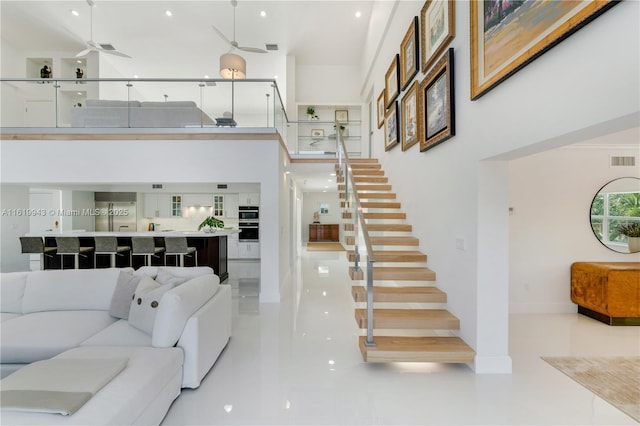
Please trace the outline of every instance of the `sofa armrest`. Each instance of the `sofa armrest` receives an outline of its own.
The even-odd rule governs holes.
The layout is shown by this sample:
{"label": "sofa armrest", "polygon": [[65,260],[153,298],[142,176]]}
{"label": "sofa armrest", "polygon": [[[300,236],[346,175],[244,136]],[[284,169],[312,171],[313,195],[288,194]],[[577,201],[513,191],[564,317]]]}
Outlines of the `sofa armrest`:
{"label": "sofa armrest", "polygon": [[179,340],[177,346],[182,348],[184,352],[183,379],[182,388],[198,388],[201,381],[215,363],[218,357],[226,346],[231,336],[232,303],[231,292],[231,286],[222,284],[219,289],[213,297],[189,319]]}

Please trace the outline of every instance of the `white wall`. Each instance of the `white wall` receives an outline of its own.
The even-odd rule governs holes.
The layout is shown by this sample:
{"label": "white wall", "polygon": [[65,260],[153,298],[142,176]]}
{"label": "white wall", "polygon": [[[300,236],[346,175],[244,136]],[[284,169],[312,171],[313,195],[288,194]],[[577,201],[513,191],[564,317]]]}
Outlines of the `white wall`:
{"label": "white wall", "polygon": [[[537,59],[477,101],[470,101],[470,15],[468,2],[456,2],[456,36],[451,46],[455,48],[454,61],[456,136],[425,153],[420,153],[416,145],[405,153],[399,147],[384,153],[382,129],[374,134],[374,156],[378,156],[421,242],[421,249],[429,255],[429,266],[437,272],[437,283],[449,296],[448,308],[461,319],[461,335],[477,352],[475,368],[479,372],[508,372],[511,368],[508,353],[508,244],[508,185],[507,160],[536,152],[638,125],[639,97],[639,33],[637,22],[640,2],[622,2]],[[373,63],[362,66],[363,92],[378,94],[383,90],[385,73],[413,16],[419,15],[423,2],[403,1],[394,4],[376,3],[375,16],[383,9],[391,21],[377,28],[388,28],[387,32],[374,31],[363,58],[372,58]],[[465,250],[456,250],[456,238],[465,240]],[[589,173],[573,169],[571,173]]]}
{"label": "white wall", "polygon": [[[269,140],[135,140],[117,140],[107,141],[91,140],[57,141],[41,140],[1,141],[2,157],[1,179],[4,184],[49,182],[68,183],[108,183],[112,184],[135,183],[210,183],[219,182],[260,183],[261,222],[268,225],[261,228],[261,302],[280,302],[279,292],[280,280],[287,271],[280,271],[280,256],[289,254],[281,246],[281,241],[288,239],[287,227],[280,227],[280,208],[288,204],[282,199],[289,193],[282,190],[282,178],[284,165],[280,143],[277,139]],[[31,164],[27,169],[23,164]]]}
{"label": "white wall", "polygon": [[304,102],[323,104],[341,104],[339,103],[351,104],[360,102],[359,90],[360,86],[360,71],[358,67],[348,66],[328,66],[306,65],[298,65],[296,69],[296,98],[299,103]]}
{"label": "white wall", "polygon": [[7,185],[3,184],[0,193],[0,209],[3,213],[0,217],[0,228],[1,232],[0,245],[0,272],[29,271],[29,255],[25,254],[21,254],[21,246],[18,238],[29,232],[29,216],[18,214],[18,212],[26,211],[29,205],[29,187],[21,185]]}
{"label": "white wall", "polygon": [[[592,199],[602,186],[613,179],[631,176],[640,178],[637,166],[609,167],[610,155],[633,155],[640,161],[640,147],[609,147],[605,145],[592,147],[570,147],[549,151],[509,162],[509,206],[514,209],[509,219],[509,300],[511,313],[543,313],[576,312],[576,306],[570,300],[570,264],[579,261],[640,261],[640,253],[632,254],[618,253],[608,249],[598,241],[591,230],[589,215]],[[638,131],[630,132],[627,139],[638,140]]]}
{"label": "white wall", "polygon": [[320,203],[325,203],[329,205],[329,214],[320,214],[319,217],[320,223],[325,224],[331,224],[342,223],[341,214],[342,210],[340,206],[340,200],[337,192],[333,191],[326,192],[303,192],[303,198],[302,221],[302,241],[309,241],[309,224],[313,222],[313,216],[314,212],[319,212],[319,207]]}

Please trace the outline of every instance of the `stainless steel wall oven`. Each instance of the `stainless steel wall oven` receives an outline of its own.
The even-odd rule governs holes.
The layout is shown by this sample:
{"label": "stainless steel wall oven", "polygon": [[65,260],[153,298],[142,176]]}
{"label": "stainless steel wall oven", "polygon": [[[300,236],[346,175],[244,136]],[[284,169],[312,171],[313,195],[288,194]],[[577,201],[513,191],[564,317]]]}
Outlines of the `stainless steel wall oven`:
{"label": "stainless steel wall oven", "polygon": [[246,242],[255,242],[259,241],[259,207],[253,206],[239,206],[239,228],[240,230],[239,241]]}

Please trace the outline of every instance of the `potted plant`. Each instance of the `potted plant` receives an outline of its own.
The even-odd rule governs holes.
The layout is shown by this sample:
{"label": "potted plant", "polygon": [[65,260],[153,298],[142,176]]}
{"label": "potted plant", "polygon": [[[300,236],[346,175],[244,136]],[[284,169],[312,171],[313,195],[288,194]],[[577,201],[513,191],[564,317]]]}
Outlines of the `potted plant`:
{"label": "potted plant", "polygon": [[311,106],[308,106],[306,110],[307,115],[309,120],[317,120],[320,118],[316,115],[315,111],[315,107]]}
{"label": "potted plant", "polygon": [[617,228],[619,233],[626,236],[627,238],[629,250],[630,253],[640,252],[640,222],[633,222],[629,223],[620,224]]}
{"label": "potted plant", "polygon": [[222,220],[218,219],[213,216],[208,216],[210,217],[205,218],[202,223],[198,226],[198,230],[200,230],[204,228],[204,232],[210,232],[208,233],[215,232],[218,228],[222,228],[224,227],[224,223]]}

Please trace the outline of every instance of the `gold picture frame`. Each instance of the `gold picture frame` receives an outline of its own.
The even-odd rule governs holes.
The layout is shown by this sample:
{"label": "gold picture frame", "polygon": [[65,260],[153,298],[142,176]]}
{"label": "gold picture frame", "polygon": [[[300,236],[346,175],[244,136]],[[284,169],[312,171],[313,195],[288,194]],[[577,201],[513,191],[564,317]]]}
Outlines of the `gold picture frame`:
{"label": "gold picture frame", "polygon": [[400,45],[400,86],[402,90],[405,90],[418,72],[419,64],[419,30],[418,17],[415,16]]}
{"label": "gold picture frame", "polygon": [[396,145],[398,144],[399,127],[398,118],[398,103],[396,100],[387,111],[385,115],[384,129],[385,139],[385,151],[388,151]]}
{"label": "gold picture frame", "polygon": [[619,2],[614,0],[568,1],[550,1],[535,0],[522,3],[514,2],[505,10],[488,7],[489,2],[471,1],[471,99],[475,100],[485,94],[570,35]]}
{"label": "gold picture frame", "polygon": [[385,91],[383,90],[380,94],[377,99],[377,128],[380,129],[384,124],[385,114],[386,110],[385,99]]}
{"label": "gold picture frame", "polygon": [[395,101],[399,94],[399,54],[395,54],[393,59],[385,75],[385,107],[390,108],[391,104]]}
{"label": "gold picture frame", "polygon": [[421,132],[421,121],[418,116],[418,107],[419,101],[418,90],[419,86],[418,81],[414,81],[413,83],[403,96],[401,102],[401,111],[400,115],[401,121],[401,132],[402,150],[405,151],[418,142]]}
{"label": "gold picture frame", "polygon": [[315,139],[319,139],[324,138],[325,134],[324,133],[324,129],[312,129],[311,132],[311,137]]}
{"label": "gold picture frame", "polygon": [[455,37],[455,0],[427,0],[421,10],[421,47],[422,71],[426,73],[432,64],[439,58],[446,48]]}
{"label": "gold picture frame", "polygon": [[421,83],[419,90],[419,108],[418,115],[422,121],[422,130],[420,138],[420,151],[426,151],[455,135],[455,107],[454,103],[455,97],[454,89],[453,66],[454,52],[453,48],[449,48],[433,67]]}
{"label": "gold picture frame", "polygon": [[345,110],[341,109],[339,110],[335,110],[335,121],[343,123],[349,121],[349,115],[348,110]]}

